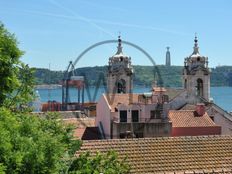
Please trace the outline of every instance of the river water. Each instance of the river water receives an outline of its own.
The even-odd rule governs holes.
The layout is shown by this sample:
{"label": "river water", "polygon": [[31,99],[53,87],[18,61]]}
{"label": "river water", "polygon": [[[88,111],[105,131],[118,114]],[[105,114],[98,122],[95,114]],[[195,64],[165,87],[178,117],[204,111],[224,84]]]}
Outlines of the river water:
{"label": "river water", "polygon": [[[214,103],[215,103],[227,111],[232,111],[232,87],[211,87],[211,96],[213,99]],[[37,89],[40,97],[41,102],[47,102],[48,100],[53,101],[53,100],[61,102],[62,100],[62,89],[60,88],[56,89]],[[98,101],[99,97],[100,99],[101,94],[105,92],[105,88],[102,87],[100,88],[96,91],[96,88],[94,87],[90,87],[89,90],[88,89],[90,95],[89,96],[86,90],[84,95],[85,101]],[[149,92],[150,90],[150,88],[144,87],[135,87],[133,90],[134,93],[138,93]],[[73,88],[71,88],[70,91],[70,98],[72,102],[77,101],[77,90]],[[96,96],[94,100],[94,95],[96,93]]]}

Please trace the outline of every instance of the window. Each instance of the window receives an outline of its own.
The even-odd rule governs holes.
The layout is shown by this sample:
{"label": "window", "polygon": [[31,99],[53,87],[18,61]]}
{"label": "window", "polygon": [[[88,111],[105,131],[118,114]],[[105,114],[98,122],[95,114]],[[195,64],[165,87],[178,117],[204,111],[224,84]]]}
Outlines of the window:
{"label": "window", "polygon": [[159,110],[151,110],[150,113],[150,118],[153,119],[161,119],[161,111]]}
{"label": "window", "polygon": [[126,134],[124,133],[120,133],[119,137],[121,138],[119,139],[123,139],[126,138]]}
{"label": "window", "polygon": [[202,98],[203,94],[203,80],[199,78],[198,80],[197,78],[197,87],[196,85],[197,91],[197,96],[201,96]]}
{"label": "window", "polygon": [[214,121],[214,116],[210,116],[211,120]]}
{"label": "window", "polygon": [[137,110],[132,110],[132,114],[131,112],[132,116],[131,114],[132,118],[132,122],[139,122],[139,111]]}
{"label": "window", "polygon": [[136,132],[134,133],[136,138],[143,138],[144,136],[143,137],[143,132]]}
{"label": "window", "polygon": [[169,98],[168,95],[163,95],[162,97],[162,101],[165,102],[169,102]]}
{"label": "window", "polygon": [[120,122],[127,122],[127,111],[125,110],[121,110],[120,113]]}
{"label": "window", "polygon": [[132,133],[134,132],[129,131],[125,131],[127,132],[121,133],[119,135],[120,139],[128,138],[132,138],[136,136]]}

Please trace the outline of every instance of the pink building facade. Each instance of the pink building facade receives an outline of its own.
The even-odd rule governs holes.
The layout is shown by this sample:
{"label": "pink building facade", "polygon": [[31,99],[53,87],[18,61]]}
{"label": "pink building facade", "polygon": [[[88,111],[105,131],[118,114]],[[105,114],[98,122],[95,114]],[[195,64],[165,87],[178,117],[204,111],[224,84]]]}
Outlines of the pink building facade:
{"label": "pink building facade", "polygon": [[[119,138],[136,137],[140,138],[144,137],[171,136],[171,122],[168,120],[167,113],[169,105],[168,102],[165,102],[165,96],[160,94],[165,91],[155,91],[155,88],[152,93],[142,94],[113,94],[109,95],[107,94],[103,94],[97,105],[96,127],[97,125],[105,136],[105,138]],[[166,96],[166,100],[168,99]]]}

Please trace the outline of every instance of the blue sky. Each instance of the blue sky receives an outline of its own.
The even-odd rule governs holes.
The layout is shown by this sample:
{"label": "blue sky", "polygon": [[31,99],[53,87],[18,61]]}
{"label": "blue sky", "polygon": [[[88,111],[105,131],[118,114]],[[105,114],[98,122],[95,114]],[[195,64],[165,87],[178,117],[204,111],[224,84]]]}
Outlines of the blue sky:
{"label": "blue sky", "polygon": [[[33,67],[49,68],[49,63],[52,70],[65,70],[70,60],[74,61],[81,52],[88,47],[97,42],[112,39],[116,39],[120,31],[122,39],[138,45],[148,52],[153,58],[157,64],[164,64],[165,60],[166,45],[170,47],[172,65],[183,65],[184,59],[192,53],[193,43],[195,32],[197,32],[201,54],[209,57],[209,64],[211,68],[220,65],[232,65],[232,52],[231,48],[232,44],[232,0],[114,0],[38,0],[0,0],[0,19],[5,25],[9,31],[15,33],[19,42],[20,48],[26,52],[22,59],[23,61]],[[83,58],[77,63],[76,67],[106,65],[108,62],[108,58],[116,52],[116,44],[108,44],[96,48],[85,54]],[[124,45],[123,51],[132,57],[132,63],[138,65],[151,65],[151,63],[143,54],[131,47]]]}

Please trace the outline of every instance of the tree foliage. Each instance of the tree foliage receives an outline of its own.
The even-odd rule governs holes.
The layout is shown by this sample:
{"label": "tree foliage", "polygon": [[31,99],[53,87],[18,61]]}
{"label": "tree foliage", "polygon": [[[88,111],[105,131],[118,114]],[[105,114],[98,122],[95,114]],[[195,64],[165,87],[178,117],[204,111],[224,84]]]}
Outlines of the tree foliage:
{"label": "tree foliage", "polygon": [[64,75],[62,71],[52,71],[48,69],[40,68],[35,68],[34,74],[36,82],[36,84],[40,85],[43,84],[56,84],[61,83],[59,82],[63,79],[63,75]]}
{"label": "tree foliage", "polygon": [[108,174],[125,174],[129,172],[129,167],[126,161],[126,158],[122,160],[119,160],[118,157],[117,153],[114,152],[114,151],[110,151],[105,154],[99,153],[99,152],[94,156],[90,156],[92,155],[88,152],[81,154],[80,157],[75,160],[74,161],[69,170],[69,173],[72,174],[87,174],[92,173],[97,174],[101,173]]}
{"label": "tree foliage", "polygon": [[5,108],[1,107],[0,110],[0,165],[0,173],[13,174],[53,174],[57,173],[64,174],[79,174],[98,173],[111,174],[118,173],[116,174],[128,173],[129,167],[125,160],[119,161],[116,153],[111,151],[105,154],[98,153],[94,156],[90,156],[88,152],[80,155],[79,157],[75,157],[74,155],[81,145],[81,141],[73,139],[73,129],[72,125],[65,125],[57,115],[50,113],[43,118],[23,112],[13,112]]}
{"label": "tree foliage", "polygon": [[[161,65],[157,65],[156,67],[152,66],[145,66],[135,65],[134,68],[134,73],[133,82],[135,86],[151,86],[152,82],[157,81],[161,81],[163,82],[163,86],[168,87],[179,87],[182,85],[182,81],[181,77],[182,73],[182,68],[184,67],[178,66],[174,66],[168,67]],[[84,75],[88,81],[88,85],[93,86],[95,86],[97,83],[101,74],[105,74],[104,75],[106,79],[107,70],[107,66],[97,66],[93,67],[84,67],[76,69],[77,75]],[[53,77],[50,83],[57,84],[62,80],[63,76],[63,72],[59,71],[50,71],[46,69],[44,69],[36,68],[35,70],[36,84],[49,84],[48,81],[48,76]],[[158,70],[160,74],[160,78],[157,78],[157,70]]]}
{"label": "tree foliage", "polygon": [[[182,87],[182,74],[183,66],[172,66],[168,67],[163,65],[157,65],[156,67],[159,71],[163,82],[163,87]],[[154,66],[145,66],[135,65],[134,68],[135,75],[133,80],[135,86],[150,86],[154,80],[160,81],[154,77],[157,75],[154,72]],[[219,66],[221,67],[212,68],[211,77],[211,86],[232,86],[232,66]],[[60,71],[50,71],[47,69],[35,68],[36,84],[58,84],[62,80],[64,72]],[[97,66],[95,67],[86,67],[78,68],[76,71],[78,75],[85,75],[88,81],[89,85],[95,86],[101,73],[106,75],[107,71],[107,66]]]}
{"label": "tree foliage", "polygon": [[93,164],[94,168],[93,173],[97,173],[99,168],[101,168],[110,166],[110,170],[113,173],[121,173],[119,171],[124,171],[126,164],[121,164],[116,158],[115,154],[110,154],[105,156],[100,154],[90,159],[86,154],[82,155],[78,158],[74,155],[81,145],[81,141],[74,139],[73,134],[73,126],[64,124],[57,114],[49,113],[43,117],[36,116],[28,111],[28,104],[33,98],[33,88],[34,84],[33,79],[33,69],[29,68],[29,66],[24,64],[20,61],[20,57],[23,53],[17,46],[17,42],[14,35],[10,34],[4,27],[3,24],[0,24],[0,174],[54,174],[58,173],[62,174],[75,173],[89,173],[86,167],[84,170],[77,162],[85,162],[88,164]]}
{"label": "tree foliage", "polygon": [[211,81],[211,83],[215,86],[232,86],[232,66],[219,66],[215,68],[212,68]]}
{"label": "tree foliage", "polygon": [[63,124],[61,120],[58,120],[56,115],[52,114],[48,114],[45,118],[40,118],[34,115],[32,116],[31,114],[22,112],[14,113],[2,107],[0,109],[0,154],[0,167],[5,173],[14,174],[30,174],[37,173],[35,174],[63,173],[67,170],[69,162],[75,151],[79,149],[80,141],[73,139],[71,127]]}
{"label": "tree foliage", "polygon": [[33,99],[34,94],[33,93],[33,89],[34,83],[33,78],[34,78],[32,69],[31,69],[20,60],[20,58],[24,53],[18,48],[17,41],[14,35],[7,31],[2,23],[0,23],[0,85],[0,106],[5,106],[9,107],[13,109],[19,108],[23,109],[29,101]]}
{"label": "tree foliage", "polygon": [[20,63],[19,57],[24,53],[18,49],[15,37],[11,34],[4,28],[3,24],[0,23],[0,78],[0,85],[1,83],[0,89],[1,93],[0,94],[0,103],[1,105],[7,96],[8,96],[9,92],[12,92],[16,89],[14,88],[19,86],[19,82],[17,79],[17,75],[19,72],[17,65],[21,64]]}

